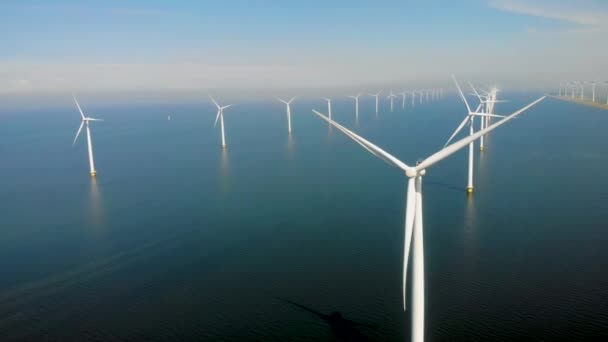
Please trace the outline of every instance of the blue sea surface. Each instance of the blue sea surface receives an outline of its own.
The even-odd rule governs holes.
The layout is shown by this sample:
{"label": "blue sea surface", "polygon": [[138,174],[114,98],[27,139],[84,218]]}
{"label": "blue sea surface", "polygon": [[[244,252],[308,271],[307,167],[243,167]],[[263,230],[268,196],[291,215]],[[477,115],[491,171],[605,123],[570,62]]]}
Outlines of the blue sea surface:
{"label": "blue sea surface", "polygon": [[[86,144],[82,136],[73,148],[71,143],[79,124],[79,114],[67,99],[64,108],[3,111],[0,119],[0,341],[132,341],[193,340],[216,341],[409,341],[410,313],[402,311],[401,286],[406,177],[403,172],[382,162],[312,113],[311,109],[327,110],[324,100],[302,98],[293,102],[293,134],[288,136],[284,105],[276,101],[241,103],[225,111],[227,150],[220,149],[219,127],[213,127],[216,111],[210,103],[168,105],[89,105],[85,96],[79,100],[86,114],[106,120],[91,125],[98,178],[89,177]],[[426,334],[428,341],[513,340],[589,340],[608,337],[608,221],[608,139],[608,111],[549,98],[486,137],[486,151],[475,148],[475,193],[466,196],[467,148],[427,170],[423,183],[426,285]],[[437,101],[401,108],[399,100],[392,113],[384,100],[377,118],[372,97],[362,98],[359,121],[355,121],[353,100],[336,98],[332,106],[334,119],[411,165],[440,149],[466,113],[460,99],[451,93]],[[499,96],[512,101],[497,105],[497,113],[510,114],[541,94],[506,92]]]}

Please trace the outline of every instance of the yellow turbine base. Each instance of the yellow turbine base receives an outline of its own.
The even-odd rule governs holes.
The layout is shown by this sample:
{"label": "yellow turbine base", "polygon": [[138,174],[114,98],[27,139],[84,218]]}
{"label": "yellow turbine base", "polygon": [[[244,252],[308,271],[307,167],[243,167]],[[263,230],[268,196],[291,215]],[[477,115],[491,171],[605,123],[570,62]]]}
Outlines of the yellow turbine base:
{"label": "yellow turbine base", "polygon": [[473,193],[473,187],[467,187],[466,192],[467,190],[468,195],[469,194]]}
{"label": "yellow turbine base", "polygon": [[92,177],[96,177],[96,173],[97,175],[96,171],[94,171],[90,172],[90,173]]}
{"label": "yellow turbine base", "polygon": [[484,151],[484,147],[482,146],[480,146],[480,151],[484,152],[482,151]]}

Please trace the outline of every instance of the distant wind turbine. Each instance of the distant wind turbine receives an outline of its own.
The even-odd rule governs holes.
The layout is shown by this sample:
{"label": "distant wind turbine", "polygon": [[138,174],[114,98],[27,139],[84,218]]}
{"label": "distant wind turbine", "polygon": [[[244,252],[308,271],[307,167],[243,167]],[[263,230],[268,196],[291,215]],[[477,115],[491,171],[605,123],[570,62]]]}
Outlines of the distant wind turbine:
{"label": "distant wind turbine", "polygon": [[387,97],[390,101],[390,112],[393,112],[394,106],[394,98],[397,96],[393,93],[392,89]]}
{"label": "distant wind turbine", "polygon": [[288,133],[291,133],[292,131],[291,120],[291,104],[295,99],[296,98],[295,96],[288,100],[287,101],[280,98],[277,98],[278,100],[286,105],[286,110],[288,126]]}
{"label": "distant wind turbine", "polygon": [[[505,101],[499,101],[496,99],[498,90],[496,87],[492,87],[489,92],[484,92],[484,95],[480,95],[479,93],[471,83],[472,82],[467,82],[473,91],[475,96],[479,99],[481,107],[481,112],[488,114],[494,114],[494,107],[496,103],[501,102],[507,102]],[[480,129],[483,129],[487,127],[491,117],[489,116],[484,116],[480,118]],[[484,135],[480,139],[480,151],[484,151]]]}
{"label": "distant wind turbine", "polygon": [[222,148],[226,148],[225,134],[224,123],[223,115],[224,109],[226,109],[232,106],[232,104],[223,106],[220,106],[216,101],[210,94],[209,97],[211,100],[216,106],[218,110],[214,125],[214,128],[217,124],[219,118],[220,122],[221,130],[221,140]]}
{"label": "distant wind turbine", "polygon": [[402,91],[400,94],[402,97],[402,109],[405,109],[406,107],[406,97],[407,93],[406,91]]}
{"label": "distant wind turbine", "polygon": [[89,122],[96,121],[104,121],[101,119],[97,119],[85,116],[75,96],[73,96],[74,101],[80,113],[81,117],[81,123],[73,142],[73,146],[75,144],[82,130],[83,126],[87,125],[86,126],[87,143],[90,168],[90,174],[92,177],[96,177],[96,171],[94,163],[93,151],[91,135],[89,124]]}
{"label": "distant wind turbine", "polygon": [[379,96],[382,92],[384,90],[381,90],[375,94],[367,94],[370,96],[375,97],[375,111],[377,117],[379,110]]}
{"label": "distant wind turbine", "polygon": [[368,151],[392,166],[396,167],[402,171],[408,178],[405,215],[405,233],[403,271],[403,305],[405,310],[405,295],[408,260],[410,252],[410,243],[412,248],[412,273],[413,277],[412,284],[411,341],[420,342],[424,341],[424,321],[425,313],[424,258],[422,192],[422,178],[426,173],[426,169],[446,158],[471,143],[482,135],[487,133],[506,123],[545,98],[542,97],[483,130],[462,139],[442,149],[420,162],[415,166],[409,166],[379,147],[337,123],[329,119],[314,109],[314,113],[331,124]]}
{"label": "distant wind turbine", "polygon": [[359,116],[359,99],[362,94],[361,93],[357,93],[359,94],[352,96],[348,96],[351,98],[355,100],[355,112],[356,120],[358,120]]}
{"label": "distant wind turbine", "polygon": [[[453,80],[457,87],[462,100],[466,106],[468,113],[464,119],[450,137],[447,141],[444,147],[448,145],[451,141],[464,127],[467,123],[470,125],[469,134],[471,136],[475,135],[474,130],[474,119],[476,116],[483,117],[505,117],[503,116],[479,112],[482,106],[482,103],[480,103],[476,110],[472,111],[455,77],[453,75]],[[469,145],[469,165],[468,176],[467,193],[473,193],[473,169],[474,147],[474,143],[472,140]],[[486,129],[482,129],[481,131],[486,131]]]}

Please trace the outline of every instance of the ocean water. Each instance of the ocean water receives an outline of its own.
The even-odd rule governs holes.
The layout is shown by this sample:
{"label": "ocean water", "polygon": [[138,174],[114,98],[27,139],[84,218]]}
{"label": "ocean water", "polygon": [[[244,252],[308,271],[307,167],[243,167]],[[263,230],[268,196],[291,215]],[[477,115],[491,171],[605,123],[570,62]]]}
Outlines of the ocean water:
{"label": "ocean water", "polygon": [[[0,337],[2,341],[168,340],[243,341],[409,341],[409,314],[401,307],[401,277],[406,178],[312,114],[312,107],[325,111],[325,102],[317,99],[298,99],[293,106],[293,135],[287,134],[284,104],[274,102],[241,103],[225,111],[227,150],[220,149],[219,127],[214,129],[215,108],[207,103],[183,105],[94,105],[79,99],[86,114],[106,120],[91,126],[98,177],[90,179],[85,139],[72,146],[80,115],[67,99],[65,108],[3,112],[0,116]],[[487,137],[485,153],[475,150],[475,194],[466,197],[467,149],[430,168],[424,178],[426,293],[426,337],[431,341],[508,340],[589,340],[608,336],[608,245],[607,111],[549,98]],[[440,100],[401,109],[399,100],[392,114],[385,101],[377,118],[373,112],[373,98],[363,98],[357,123],[350,99],[335,99],[333,118],[411,165],[439,149],[463,117],[464,107],[455,95],[447,95]],[[500,93],[508,102],[497,105],[497,112],[508,115],[540,94]]]}

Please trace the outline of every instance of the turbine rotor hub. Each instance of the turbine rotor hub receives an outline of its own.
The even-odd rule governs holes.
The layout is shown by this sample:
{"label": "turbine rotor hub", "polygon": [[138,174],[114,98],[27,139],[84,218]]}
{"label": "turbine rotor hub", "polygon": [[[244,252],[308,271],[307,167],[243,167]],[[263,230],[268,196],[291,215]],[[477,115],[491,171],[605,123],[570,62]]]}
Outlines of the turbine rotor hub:
{"label": "turbine rotor hub", "polygon": [[416,170],[415,168],[411,168],[405,171],[406,175],[409,178],[414,178],[419,176],[423,176],[426,174],[426,170]]}

